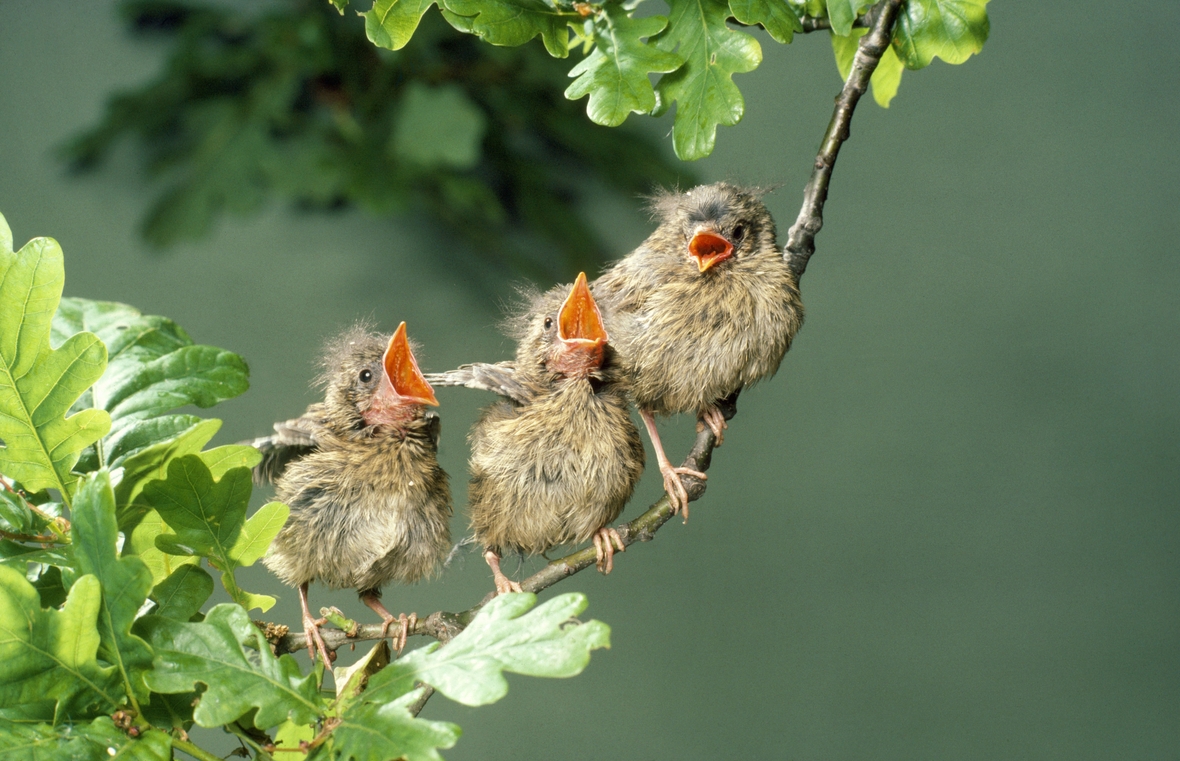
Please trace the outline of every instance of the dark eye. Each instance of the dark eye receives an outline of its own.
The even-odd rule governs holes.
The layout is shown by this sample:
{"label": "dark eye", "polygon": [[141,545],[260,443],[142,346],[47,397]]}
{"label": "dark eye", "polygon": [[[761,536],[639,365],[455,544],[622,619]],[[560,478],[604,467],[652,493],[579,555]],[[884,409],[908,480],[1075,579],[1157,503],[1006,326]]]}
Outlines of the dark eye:
{"label": "dark eye", "polygon": [[735,241],[741,241],[745,234],[745,227],[739,223],[733,230],[732,235]]}
{"label": "dark eye", "polygon": [[368,383],[372,380],[373,374],[369,369],[363,369],[359,374],[359,378],[362,383]]}
{"label": "dark eye", "polygon": [[553,323],[553,319],[550,317],[546,317],[543,324],[544,325],[544,329],[548,330],[552,328]]}

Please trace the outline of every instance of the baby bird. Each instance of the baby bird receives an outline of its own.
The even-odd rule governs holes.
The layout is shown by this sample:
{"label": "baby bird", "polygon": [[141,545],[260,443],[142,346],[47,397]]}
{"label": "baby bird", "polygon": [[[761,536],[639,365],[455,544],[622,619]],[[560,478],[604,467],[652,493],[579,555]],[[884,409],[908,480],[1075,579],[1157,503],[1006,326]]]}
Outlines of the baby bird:
{"label": "baby bird", "polygon": [[777,245],[775,223],[756,190],[722,182],[693,188],[685,193],[670,192],[654,197],[651,208],[660,225],[636,250],[612,266],[592,286],[630,385],[630,389],[652,441],[667,492],[675,510],[688,514],[687,493],[678,475],[684,474],[704,479],[706,475],[691,469],[674,467],[666,456],[653,417],[692,411],[713,430],[719,446],[727,423],[715,403],[775,372],[804,318],[796,279]]}
{"label": "baby bird", "polygon": [[302,417],[275,425],[276,434],[253,443],[264,455],[255,477],[276,480],[276,497],[291,508],[289,519],[272,544],[264,562],[281,580],[298,588],[309,651],[314,662],[317,650],[330,669],[330,657],[307,604],[308,583],[317,580],[333,588],[357,588],[361,600],[384,619],[383,636],[393,621],[401,622],[398,650],[404,647],[410,621],[404,614],[394,617],[380,602],[380,587],[391,581],[412,583],[429,575],[450,548],[449,521],[452,510],[447,474],[440,468],[436,456],[440,427],[438,415],[425,409],[438,404],[413,355],[403,322],[388,341],[359,327],[343,333],[329,345],[322,362],[325,402],[312,405]]}
{"label": "baby bird", "polygon": [[521,335],[515,363],[471,365],[434,378],[442,383],[490,389],[509,398],[488,407],[470,434],[471,451],[470,516],[475,538],[486,546],[485,558],[493,572],[497,592],[522,591],[519,584],[508,579],[499,568],[503,551],[537,555],[557,545],[594,539],[599,570],[608,574],[613,567],[613,553],[625,548],[616,530],[608,526],[620,515],[642,473],[644,462],[643,442],[629,415],[626,392],[598,309],[582,273],[571,288],[560,286],[535,298],[518,321]]}

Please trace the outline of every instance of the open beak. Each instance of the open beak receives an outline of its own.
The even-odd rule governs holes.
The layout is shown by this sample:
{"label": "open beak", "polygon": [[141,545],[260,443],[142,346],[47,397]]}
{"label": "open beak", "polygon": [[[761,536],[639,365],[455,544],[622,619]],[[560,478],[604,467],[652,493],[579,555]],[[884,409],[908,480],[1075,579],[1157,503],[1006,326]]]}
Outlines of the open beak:
{"label": "open beak", "polygon": [[403,403],[414,403],[424,405],[439,406],[432,388],[421,372],[414,357],[406,336],[406,323],[402,322],[391,338],[383,358],[383,362],[386,376],[385,381],[391,385],[392,390]]}
{"label": "open beak", "polygon": [[559,333],[560,340],[570,343],[576,342],[583,345],[601,345],[607,343],[608,337],[599,310],[589,290],[585,274],[580,273],[558,315]]}
{"label": "open beak", "polygon": [[719,263],[731,257],[733,253],[733,244],[724,237],[712,232],[701,231],[695,234],[688,244],[689,253],[697,259],[699,272],[703,273]]}
{"label": "open beak", "polygon": [[601,365],[608,336],[599,310],[589,290],[585,274],[580,273],[558,315],[558,334],[563,350],[557,369],[568,374],[591,370]]}

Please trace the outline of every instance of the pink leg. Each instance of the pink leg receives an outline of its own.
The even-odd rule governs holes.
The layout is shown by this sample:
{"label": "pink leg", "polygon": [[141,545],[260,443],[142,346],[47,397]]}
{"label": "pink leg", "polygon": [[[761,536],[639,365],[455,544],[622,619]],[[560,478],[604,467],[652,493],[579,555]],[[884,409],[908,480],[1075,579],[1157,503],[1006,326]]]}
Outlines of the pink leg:
{"label": "pink leg", "polygon": [[724,432],[728,426],[726,420],[718,407],[714,404],[710,404],[701,411],[700,418],[712,431],[715,437],[715,447],[719,447],[723,444],[724,438]]}
{"label": "pink leg", "polygon": [[416,613],[411,613],[408,618],[403,612],[395,617],[384,607],[376,593],[369,591],[361,594],[361,601],[383,618],[382,637],[387,636],[389,628],[394,621],[400,622],[400,632],[394,639],[395,649],[400,654],[404,648],[407,640],[410,626],[416,624],[417,620]]}
{"label": "pink leg", "polygon": [[503,594],[512,592],[519,593],[523,591],[520,584],[507,578],[502,572],[500,566],[500,556],[493,549],[486,549],[484,556],[485,560],[493,572],[497,594]]}
{"label": "pink leg", "polygon": [[613,568],[613,556],[616,550],[620,552],[625,552],[626,546],[617,530],[612,527],[602,527],[593,536],[593,542],[596,552],[596,565],[599,571],[605,575],[610,573]]}
{"label": "pink leg", "polygon": [[656,454],[659,468],[663,477],[665,489],[674,508],[673,515],[683,510],[685,524],[688,518],[688,500],[687,493],[679,477],[681,475],[689,475],[704,481],[708,478],[705,473],[685,467],[673,467],[665,454],[652,414],[648,410],[640,409],[640,414],[646,426]]}
{"label": "pink leg", "polygon": [[330,653],[325,644],[319,631],[319,625],[324,622],[312,617],[309,610],[308,599],[308,583],[303,583],[298,588],[302,612],[302,618],[309,653],[313,666],[317,657],[317,650],[327,669],[332,672],[331,661],[334,653]]}

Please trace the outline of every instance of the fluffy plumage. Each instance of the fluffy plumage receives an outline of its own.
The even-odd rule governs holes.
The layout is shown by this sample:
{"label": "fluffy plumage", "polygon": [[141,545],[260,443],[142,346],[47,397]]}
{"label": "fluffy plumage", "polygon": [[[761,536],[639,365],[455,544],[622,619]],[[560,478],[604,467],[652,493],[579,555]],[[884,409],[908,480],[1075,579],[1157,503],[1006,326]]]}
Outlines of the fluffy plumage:
{"label": "fluffy plumage", "polygon": [[678,477],[664,455],[651,416],[691,412],[700,415],[720,437],[725,424],[713,403],[776,372],[804,318],[797,282],[777,245],[775,225],[757,190],[718,182],[681,193],[664,193],[653,200],[652,209],[659,226],[636,250],[610,267],[592,286],[636,402],[651,433],[670,496],[687,510],[687,501]]}
{"label": "fluffy plumage", "polygon": [[[504,552],[539,554],[559,544],[583,542],[594,537],[604,573],[610,570],[614,548],[623,544],[608,525],[620,515],[643,471],[644,457],[642,441],[631,419],[626,390],[605,333],[595,341],[580,334],[594,331],[593,322],[600,319],[582,275],[574,287],[560,286],[533,298],[516,322],[522,327],[515,363],[468,366],[435,381],[495,390],[509,398],[488,407],[471,432],[469,508],[474,535],[487,549],[500,592],[516,587],[498,572],[499,555]],[[574,325],[574,307],[590,309],[581,327]]]}
{"label": "fluffy plumage", "polygon": [[[440,418],[422,405],[435,402],[427,384],[414,385],[413,374],[417,372],[402,326],[391,341],[363,330],[352,330],[331,342],[323,361],[324,402],[311,406],[303,417],[276,425],[276,435],[254,442],[266,455],[255,474],[276,476],[276,497],[291,508],[290,518],[273,543],[263,562],[284,582],[299,587],[306,615],[306,585],[316,580],[333,588],[356,588],[364,601],[389,623],[393,618],[379,603],[380,588],[388,582],[413,583],[430,575],[450,548],[449,521],[452,509],[447,476],[436,459]],[[409,381],[394,377],[403,371]]]}

